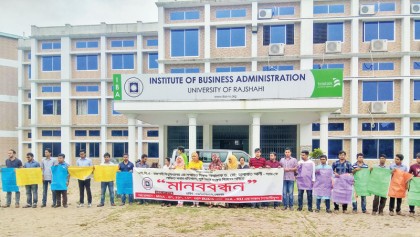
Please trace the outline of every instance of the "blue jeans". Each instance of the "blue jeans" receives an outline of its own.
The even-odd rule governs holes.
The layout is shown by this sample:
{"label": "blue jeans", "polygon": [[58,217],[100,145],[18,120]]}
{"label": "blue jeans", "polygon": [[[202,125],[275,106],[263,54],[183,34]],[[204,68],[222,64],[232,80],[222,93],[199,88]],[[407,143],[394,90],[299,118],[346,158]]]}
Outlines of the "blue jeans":
{"label": "blue jeans", "polygon": [[32,184],[34,185],[26,185],[25,188],[26,188],[27,202],[28,205],[33,205],[31,204],[37,205],[38,199],[38,185],[36,184]]}
{"label": "blue jeans", "polygon": [[110,198],[110,203],[113,204],[114,204],[114,182],[112,181],[110,182],[101,182],[101,199],[100,203],[103,205],[105,201],[105,196],[107,186],[108,187]]}
{"label": "blue jeans", "polygon": [[293,195],[294,187],[294,180],[284,180],[283,187],[283,204],[286,209],[288,207],[291,208],[293,207],[294,199]]}
{"label": "blue jeans", "polygon": [[[326,210],[329,211],[330,209],[330,199],[325,199]],[[320,210],[320,207],[322,199],[321,200],[320,198],[316,200],[316,206],[317,210]]]}
{"label": "blue jeans", "polygon": [[[361,196],[361,206],[363,214],[365,211],[366,213],[366,196]],[[353,209],[353,211],[357,211],[357,200],[356,198],[356,202],[354,202],[352,203]]]}
{"label": "blue jeans", "polygon": [[[12,192],[7,192],[6,199],[6,203],[9,207],[11,204],[11,202]],[[20,199],[20,192],[15,192],[15,204],[18,205],[19,205]]]}
{"label": "blue jeans", "polygon": [[[43,183],[43,193],[42,204],[45,205],[46,205],[47,200],[48,184],[51,184],[51,180],[44,180]],[[52,193],[52,197],[53,205],[57,204],[56,203],[56,195],[55,191],[51,191]]]}
{"label": "blue jeans", "polygon": [[[306,190],[307,195],[307,199],[308,209],[310,212],[312,209],[312,190]],[[305,190],[298,190],[298,208],[301,209],[303,208],[303,195]]]}
{"label": "blue jeans", "polygon": [[[126,194],[121,194],[121,200],[124,205],[126,201]],[[133,194],[128,194],[129,203],[133,203],[133,198],[134,200],[133,195]]]}

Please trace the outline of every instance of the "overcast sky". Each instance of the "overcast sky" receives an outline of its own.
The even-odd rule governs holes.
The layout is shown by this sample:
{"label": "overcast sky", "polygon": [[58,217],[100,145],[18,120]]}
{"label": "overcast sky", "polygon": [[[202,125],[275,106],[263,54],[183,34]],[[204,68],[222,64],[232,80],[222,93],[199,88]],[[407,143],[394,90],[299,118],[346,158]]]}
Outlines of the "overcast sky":
{"label": "overcast sky", "polygon": [[155,4],[156,0],[0,0],[0,32],[13,34],[21,36],[25,33],[25,36],[31,36],[31,25],[42,26],[63,26],[67,23],[74,25],[99,24],[100,22],[113,23],[134,23],[138,21],[149,22],[157,22],[157,8]]}

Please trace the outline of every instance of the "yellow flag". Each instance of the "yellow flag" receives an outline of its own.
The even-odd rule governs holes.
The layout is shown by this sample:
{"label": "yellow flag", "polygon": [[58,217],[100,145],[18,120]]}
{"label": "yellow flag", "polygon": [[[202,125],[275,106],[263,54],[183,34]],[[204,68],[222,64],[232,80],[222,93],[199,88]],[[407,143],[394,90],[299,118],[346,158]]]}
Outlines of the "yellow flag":
{"label": "yellow flag", "polygon": [[20,169],[15,169],[16,173],[16,180],[17,186],[31,185],[34,184],[41,184],[42,182],[42,172],[41,168],[22,168]]}
{"label": "yellow flag", "polygon": [[71,177],[81,180],[85,180],[88,176],[92,174],[93,170],[93,166],[84,167],[80,167],[70,166],[69,168],[68,166],[68,171]]}
{"label": "yellow flag", "polygon": [[116,165],[111,165],[105,166],[107,165],[102,165],[100,166],[95,166],[94,175],[94,180],[97,182],[106,182],[115,181],[116,179],[116,173],[118,169],[118,166]]}

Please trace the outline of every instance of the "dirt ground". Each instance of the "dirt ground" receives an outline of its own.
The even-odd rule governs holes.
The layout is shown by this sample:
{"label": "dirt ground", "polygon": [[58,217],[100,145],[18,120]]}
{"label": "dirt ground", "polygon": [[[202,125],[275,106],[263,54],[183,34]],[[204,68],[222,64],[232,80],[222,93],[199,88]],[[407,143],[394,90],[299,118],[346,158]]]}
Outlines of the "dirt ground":
{"label": "dirt ground", "polygon": [[[306,211],[282,211],[278,209],[259,209],[241,208],[237,209],[215,208],[210,209],[204,206],[200,208],[191,208],[188,202],[183,208],[171,207],[162,207],[158,204],[140,205],[131,205],[111,207],[107,196],[105,207],[96,207],[100,199],[100,183],[94,182],[92,186],[93,202],[93,208],[77,208],[78,194],[77,180],[71,178],[69,193],[69,208],[51,208],[51,193],[46,208],[29,208],[25,209],[12,207],[0,209],[0,236],[121,236],[125,235],[138,236],[383,236],[420,236],[418,229],[420,221],[419,213],[414,217],[389,216],[387,210],[385,216],[374,216],[366,214],[327,214],[323,205],[321,213],[310,213]],[[26,196],[25,189],[21,187],[21,207],[26,203]],[[403,212],[408,216],[408,205],[403,201]],[[368,197],[368,210],[371,211],[372,197]],[[38,200],[42,200],[42,187],[39,187]],[[2,191],[1,196],[2,205],[4,204],[6,194]],[[120,200],[116,198],[116,203],[119,204]],[[12,203],[14,205],[14,193]]]}

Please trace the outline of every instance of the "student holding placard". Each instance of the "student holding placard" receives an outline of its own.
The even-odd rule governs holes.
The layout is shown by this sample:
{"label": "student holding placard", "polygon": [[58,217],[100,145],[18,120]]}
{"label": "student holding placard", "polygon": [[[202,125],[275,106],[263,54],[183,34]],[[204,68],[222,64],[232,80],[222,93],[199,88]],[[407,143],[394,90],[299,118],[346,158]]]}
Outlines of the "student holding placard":
{"label": "student holding placard", "polygon": [[[7,152],[8,158],[6,161],[6,167],[9,168],[20,168],[22,167],[22,163],[21,160],[16,157],[16,151],[12,149],[11,149]],[[1,206],[4,208],[6,208],[10,207],[11,203],[12,192],[7,192],[6,201],[6,205]],[[15,192],[15,207],[18,208],[19,208],[20,197],[20,193],[19,190]]]}
{"label": "student holding placard", "polygon": [[[58,163],[55,167],[51,168],[53,169],[53,180],[51,185],[51,189],[54,189],[56,194],[56,205],[53,207],[56,208],[61,207],[62,204],[64,208],[68,207],[67,191],[69,183],[70,178],[70,174],[68,173],[68,169],[69,165],[64,161],[65,159],[65,155],[61,153],[62,154],[59,154],[57,158]],[[55,180],[54,173],[58,176],[59,176],[57,180]],[[54,188],[53,186],[54,183]]]}

